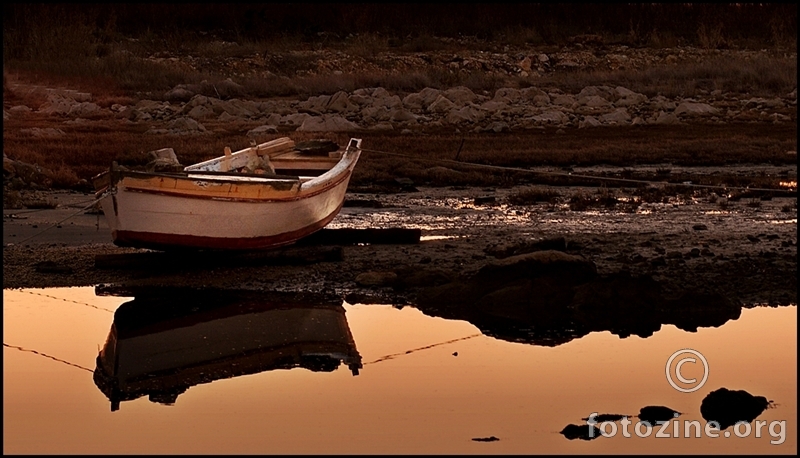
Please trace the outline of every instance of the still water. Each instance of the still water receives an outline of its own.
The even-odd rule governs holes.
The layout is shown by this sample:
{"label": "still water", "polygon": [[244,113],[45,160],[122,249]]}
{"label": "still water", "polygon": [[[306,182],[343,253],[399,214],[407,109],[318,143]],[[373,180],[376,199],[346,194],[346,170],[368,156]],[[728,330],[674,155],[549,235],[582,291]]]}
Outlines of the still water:
{"label": "still water", "polygon": [[[150,295],[103,295],[99,288],[4,289],[3,453],[139,453],[274,454],[383,453],[484,454],[527,453],[797,453],[797,306],[748,308],[722,326],[689,332],[665,324],[650,337],[619,337],[608,332],[594,332],[559,345],[543,346],[502,340],[484,335],[470,322],[426,316],[415,308],[341,303],[309,294],[303,297],[226,292],[185,297]],[[729,437],[685,437],[684,420],[706,424],[699,409],[704,396],[721,387],[745,391],[774,401],[756,420],[767,422],[760,436],[738,437],[728,428]],[[663,437],[656,437],[658,427],[644,439],[634,432],[635,416],[625,438],[619,421],[617,435],[590,440],[569,440],[559,432],[570,424],[582,425],[592,412],[637,415],[644,406],[666,406],[682,414]],[[701,352],[710,366],[704,387],[692,393],[679,392],[667,382],[665,366],[672,353],[687,348]],[[684,364],[684,378],[703,378],[700,364]]]}

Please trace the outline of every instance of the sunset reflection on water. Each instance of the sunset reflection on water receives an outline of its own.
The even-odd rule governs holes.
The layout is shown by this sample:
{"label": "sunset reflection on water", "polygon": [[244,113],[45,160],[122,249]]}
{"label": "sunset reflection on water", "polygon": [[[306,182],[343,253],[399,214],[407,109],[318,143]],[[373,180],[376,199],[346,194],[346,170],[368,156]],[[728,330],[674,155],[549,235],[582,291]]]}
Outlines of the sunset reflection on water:
{"label": "sunset reflection on water", "polygon": [[[91,374],[114,321],[112,312],[132,298],[95,295],[94,288],[55,288],[43,290],[4,290],[4,453],[439,453],[797,453],[796,306],[743,308],[741,317],[716,328],[701,328],[693,334],[666,324],[650,338],[620,337],[601,331],[552,347],[509,342],[482,335],[472,323],[426,316],[412,307],[343,304],[345,319],[363,366],[355,377],[345,364],[332,371],[315,371],[304,368],[266,370],[190,385],[169,407],[142,397],[122,402],[119,410],[112,412],[108,398],[96,385]],[[633,414],[648,405],[664,405],[682,413],[680,419],[703,421],[699,409],[703,397],[721,386],[773,399],[777,406],[759,415],[759,421],[787,420],[786,441],[772,446],[766,428],[761,438],[603,438],[592,441],[568,440],[558,432],[594,412]],[[672,353],[685,347],[699,351],[710,361],[708,383],[698,392],[685,394],[672,389],[665,377],[665,363]],[[472,438],[498,437],[496,442],[475,442]]]}

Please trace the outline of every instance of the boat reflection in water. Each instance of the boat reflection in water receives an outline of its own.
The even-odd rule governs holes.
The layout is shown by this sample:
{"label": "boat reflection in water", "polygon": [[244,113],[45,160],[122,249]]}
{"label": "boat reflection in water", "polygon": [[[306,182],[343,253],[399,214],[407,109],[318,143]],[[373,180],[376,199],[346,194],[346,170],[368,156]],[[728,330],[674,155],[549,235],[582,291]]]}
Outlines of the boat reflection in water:
{"label": "boat reflection in water", "polygon": [[123,290],[98,285],[96,295],[135,296],[133,300],[121,305],[116,312],[107,341],[98,356],[94,377],[95,384],[111,400],[111,411],[119,410],[120,402],[148,396],[150,401],[170,405],[191,386],[216,380],[278,369],[304,368],[313,371],[333,372],[343,363],[357,376],[362,363],[347,322],[341,299],[319,294],[240,291],[161,289]]}

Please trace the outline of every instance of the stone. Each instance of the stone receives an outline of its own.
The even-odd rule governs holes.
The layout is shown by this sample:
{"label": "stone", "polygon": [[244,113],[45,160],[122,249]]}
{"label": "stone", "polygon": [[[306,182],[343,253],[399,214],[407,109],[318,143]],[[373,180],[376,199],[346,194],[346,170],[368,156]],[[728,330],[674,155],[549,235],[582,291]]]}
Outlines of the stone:
{"label": "stone", "polygon": [[359,274],[354,281],[360,286],[370,287],[379,286],[388,286],[392,285],[396,282],[398,277],[396,273],[385,271],[372,271]]}
{"label": "stone", "polygon": [[325,115],[323,116],[307,118],[297,130],[299,132],[352,132],[360,130],[359,126],[352,122],[338,115]]}
{"label": "stone", "polygon": [[763,396],[754,396],[743,390],[730,390],[723,387],[708,394],[703,400],[700,407],[700,411],[703,418],[708,422],[715,421],[719,423],[721,431],[740,422],[750,423],[754,420],[770,406],[770,402]]}

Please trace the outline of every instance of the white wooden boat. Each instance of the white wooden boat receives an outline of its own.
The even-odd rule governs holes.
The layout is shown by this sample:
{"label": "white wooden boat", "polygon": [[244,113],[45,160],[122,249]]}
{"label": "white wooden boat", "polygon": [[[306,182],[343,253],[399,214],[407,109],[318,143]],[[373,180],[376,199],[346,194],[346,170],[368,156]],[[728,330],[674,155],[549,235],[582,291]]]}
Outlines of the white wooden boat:
{"label": "white wooden boat", "polygon": [[121,305],[117,310],[106,342],[96,359],[94,383],[110,399],[112,411],[118,410],[121,402],[147,396],[153,402],[173,404],[179,395],[193,386],[230,378],[269,371],[301,368],[316,372],[332,372],[344,365],[356,376],[362,365],[341,301],[311,293],[260,293],[249,291],[204,291],[149,292]]}
{"label": "white wooden boat", "polygon": [[[146,172],[129,170],[116,166],[94,178],[95,189],[116,245],[167,250],[177,248],[237,250],[270,248],[290,244],[322,228],[332,221],[341,209],[350,178],[361,152],[361,139],[351,139],[345,150],[318,155],[305,154],[294,149],[294,142],[287,138],[281,138],[232,153],[227,147],[225,156],[185,167],[182,172]],[[258,167],[269,169],[270,162],[273,169],[264,174]]]}

